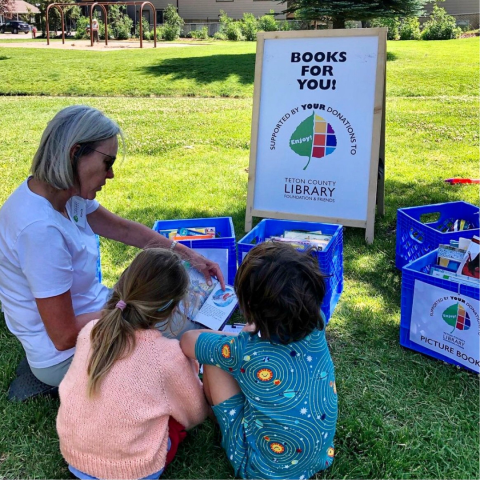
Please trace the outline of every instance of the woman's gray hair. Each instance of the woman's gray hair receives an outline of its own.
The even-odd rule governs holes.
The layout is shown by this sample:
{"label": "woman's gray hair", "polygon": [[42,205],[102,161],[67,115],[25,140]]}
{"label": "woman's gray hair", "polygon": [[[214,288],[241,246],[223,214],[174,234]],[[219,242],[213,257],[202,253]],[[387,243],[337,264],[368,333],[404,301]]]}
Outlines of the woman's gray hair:
{"label": "woman's gray hair", "polygon": [[38,149],[33,159],[31,167],[31,173],[34,178],[47,183],[56,189],[67,189],[75,186],[76,176],[72,154],[72,150],[77,144],[86,145],[94,148],[97,143],[119,135],[124,143],[123,133],[118,125],[97,109],[81,105],[74,105],[66,108],[57,113],[53,119],[49,122],[44,132]]}

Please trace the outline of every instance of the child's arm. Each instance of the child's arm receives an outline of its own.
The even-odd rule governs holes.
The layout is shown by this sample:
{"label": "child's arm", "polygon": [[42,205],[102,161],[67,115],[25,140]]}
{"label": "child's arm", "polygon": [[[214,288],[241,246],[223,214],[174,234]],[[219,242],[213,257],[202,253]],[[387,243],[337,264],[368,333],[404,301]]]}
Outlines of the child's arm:
{"label": "child's arm", "polygon": [[196,363],[185,356],[179,347],[178,341],[174,340],[169,340],[174,344],[169,346],[167,358],[163,360],[162,364],[163,378],[163,384],[170,408],[170,414],[173,418],[187,429],[189,429],[203,421],[209,413],[210,408],[205,399],[202,383],[194,369],[192,364]]}
{"label": "child's arm", "polygon": [[198,330],[190,330],[184,333],[181,337],[180,342],[180,346],[184,354],[189,358],[196,359],[195,352],[195,345],[198,338],[202,333],[209,333],[221,335],[237,335],[236,333],[224,332],[220,331],[216,331],[208,329],[200,329]]}

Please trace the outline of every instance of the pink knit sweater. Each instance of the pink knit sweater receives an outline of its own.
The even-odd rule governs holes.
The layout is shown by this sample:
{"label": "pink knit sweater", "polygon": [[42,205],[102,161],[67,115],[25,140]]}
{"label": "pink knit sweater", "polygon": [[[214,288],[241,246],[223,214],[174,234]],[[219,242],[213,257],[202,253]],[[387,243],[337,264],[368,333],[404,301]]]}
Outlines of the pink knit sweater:
{"label": "pink knit sweater", "polygon": [[127,358],[117,361],[102,381],[96,395],[92,399],[87,396],[87,369],[90,347],[90,333],[96,321],[92,321],[83,328],[78,337],[75,356],[69,369],[59,388],[61,404],[58,412],[57,425],[61,451],[67,462],[79,470],[96,477],[122,479],[142,478],[162,469],[165,464],[168,439],[168,421],[170,415],[188,429],[200,423],[206,418],[208,407],[204,397],[202,385],[198,377],[198,364],[186,358],[180,349],[179,342],[162,336],[157,330],[144,330],[136,332],[136,348]]}

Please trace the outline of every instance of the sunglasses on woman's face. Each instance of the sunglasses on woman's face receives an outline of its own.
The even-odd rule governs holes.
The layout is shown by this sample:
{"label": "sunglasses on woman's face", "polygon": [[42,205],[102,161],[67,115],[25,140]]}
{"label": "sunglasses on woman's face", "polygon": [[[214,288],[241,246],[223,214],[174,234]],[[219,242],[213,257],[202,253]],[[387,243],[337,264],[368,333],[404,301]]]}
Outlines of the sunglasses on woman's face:
{"label": "sunglasses on woman's face", "polygon": [[89,150],[99,153],[105,156],[105,157],[109,157],[108,161],[107,159],[104,160],[105,166],[107,172],[112,168],[116,160],[116,156],[112,156],[104,153],[98,150],[88,147]]}

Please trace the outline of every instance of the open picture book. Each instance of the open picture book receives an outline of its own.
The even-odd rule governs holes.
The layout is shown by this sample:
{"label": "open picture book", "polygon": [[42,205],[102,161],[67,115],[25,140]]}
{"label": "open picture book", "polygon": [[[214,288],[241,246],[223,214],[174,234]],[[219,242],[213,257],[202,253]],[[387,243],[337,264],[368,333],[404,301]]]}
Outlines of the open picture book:
{"label": "open picture book", "polygon": [[212,284],[210,287],[206,282],[205,277],[187,262],[185,262],[185,267],[189,275],[190,283],[188,293],[186,300],[181,302],[178,311],[175,315],[186,315],[191,320],[213,330],[221,330],[229,319],[236,307],[238,302],[232,286],[226,285],[223,291],[220,284],[216,279],[212,278]]}

